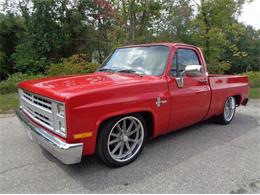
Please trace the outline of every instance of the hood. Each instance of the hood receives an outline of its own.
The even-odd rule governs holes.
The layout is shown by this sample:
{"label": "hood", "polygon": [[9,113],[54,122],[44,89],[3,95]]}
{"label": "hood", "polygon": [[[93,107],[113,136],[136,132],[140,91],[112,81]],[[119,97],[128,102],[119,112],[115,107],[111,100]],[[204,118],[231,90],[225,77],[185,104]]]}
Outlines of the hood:
{"label": "hood", "polygon": [[69,98],[76,95],[83,93],[91,92],[101,90],[105,88],[114,87],[121,85],[130,85],[135,83],[146,82],[155,76],[141,76],[133,74],[121,73],[116,73],[96,72],[96,73],[85,75],[70,76],[58,77],[49,77],[41,79],[24,81],[19,84],[19,87],[24,89],[30,92],[45,96],[50,98],[55,99],[62,101],[66,98]]}

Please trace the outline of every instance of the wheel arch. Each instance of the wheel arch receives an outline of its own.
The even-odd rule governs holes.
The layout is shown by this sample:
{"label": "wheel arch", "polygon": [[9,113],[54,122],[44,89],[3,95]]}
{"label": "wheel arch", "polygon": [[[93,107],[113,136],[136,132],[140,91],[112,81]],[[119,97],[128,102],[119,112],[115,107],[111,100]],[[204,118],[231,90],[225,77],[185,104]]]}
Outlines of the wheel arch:
{"label": "wheel arch", "polygon": [[98,131],[97,134],[96,145],[97,143],[97,141],[103,126],[109,121],[115,118],[119,117],[123,117],[129,115],[139,115],[143,118],[146,123],[147,127],[147,134],[148,138],[153,137],[154,129],[154,116],[152,112],[150,111],[145,110],[143,111],[139,111],[126,113],[122,114],[118,114],[111,116],[108,117],[99,122],[99,124],[97,130]]}
{"label": "wheel arch", "polygon": [[235,99],[236,104],[238,107],[241,103],[241,99],[242,99],[241,95],[233,95],[233,96]]}

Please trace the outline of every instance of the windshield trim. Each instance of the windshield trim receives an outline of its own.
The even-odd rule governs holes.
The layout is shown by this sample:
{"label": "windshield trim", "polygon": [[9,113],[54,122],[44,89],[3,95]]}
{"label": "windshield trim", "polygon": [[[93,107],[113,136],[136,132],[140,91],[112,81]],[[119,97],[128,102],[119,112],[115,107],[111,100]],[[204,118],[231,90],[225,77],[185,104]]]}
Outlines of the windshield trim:
{"label": "windshield trim", "polygon": [[[120,47],[114,49],[101,64],[99,68],[95,71],[98,72],[99,72],[100,68],[101,70],[102,68],[107,61],[109,60],[116,50],[121,49],[133,48],[142,47],[153,47],[160,46],[167,47],[169,49],[168,54],[163,70],[161,74],[157,75],[152,75],[140,74],[138,75],[147,76],[154,76],[159,77],[163,75],[164,75],[165,72],[168,65],[169,60],[171,52],[171,47],[169,45],[163,44],[146,44],[148,45],[144,44],[145,45],[139,44],[141,45],[132,45]],[[121,74],[122,73],[116,71],[112,73],[117,73]],[[126,73],[129,74],[137,74],[135,73]]]}

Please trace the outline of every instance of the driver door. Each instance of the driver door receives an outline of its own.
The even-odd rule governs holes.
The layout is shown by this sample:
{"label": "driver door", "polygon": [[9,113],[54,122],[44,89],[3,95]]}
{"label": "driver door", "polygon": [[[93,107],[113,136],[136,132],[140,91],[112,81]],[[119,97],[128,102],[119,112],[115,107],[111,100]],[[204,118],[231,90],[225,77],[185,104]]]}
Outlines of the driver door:
{"label": "driver door", "polygon": [[191,125],[202,120],[206,115],[208,111],[210,104],[210,89],[206,79],[205,72],[202,72],[202,74],[195,77],[187,76],[185,74],[185,67],[188,65],[202,65],[202,60],[197,50],[192,48],[177,48],[174,57],[171,69],[171,76],[169,84],[169,89],[171,97],[171,118],[169,126],[169,130],[173,130],[187,126]]}

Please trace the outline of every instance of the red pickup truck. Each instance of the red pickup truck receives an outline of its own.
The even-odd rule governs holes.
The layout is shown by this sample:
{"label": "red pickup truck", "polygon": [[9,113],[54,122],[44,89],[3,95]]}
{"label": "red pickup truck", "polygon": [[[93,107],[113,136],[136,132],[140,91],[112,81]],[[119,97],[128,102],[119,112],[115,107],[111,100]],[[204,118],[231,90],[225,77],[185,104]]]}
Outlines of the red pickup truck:
{"label": "red pickup truck", "polygon": [[82,157],[96,153],[100,159],[108,165],[116,167],[125,165],[135,160],[142,150],[146,140],[196,123],[212,117],[222,124],[229,124],[234,116],[236,107],[247,104],[248,98],[248,78],[244,76],[222,75],[209,75],[203,55],[200,49],[191,45],[175,43],[155,43],[122,47],[115,49],[94,74],[56,77],[25,81],[19,84],[19,92],[20,106],[16,113],[26,127],[28,136],[65,164],[79,163]]}

